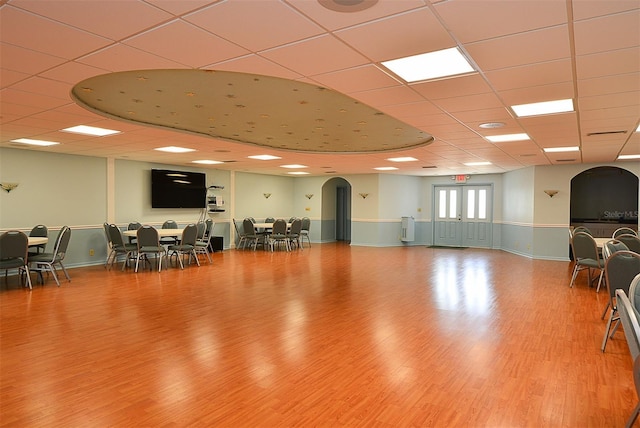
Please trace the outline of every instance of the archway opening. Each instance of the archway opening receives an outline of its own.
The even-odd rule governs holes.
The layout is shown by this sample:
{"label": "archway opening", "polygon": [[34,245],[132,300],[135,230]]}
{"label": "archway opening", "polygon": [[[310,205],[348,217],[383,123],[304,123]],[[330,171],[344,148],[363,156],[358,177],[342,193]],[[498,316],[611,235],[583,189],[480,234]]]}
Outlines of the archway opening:
{"label": "archway opening", "polygon": [[351,184],[346,180],[339,177],[334,177],[325,182],[322,189],[321,238],[323,242],[327,242],[340,241],[349,243],[351,240]]}

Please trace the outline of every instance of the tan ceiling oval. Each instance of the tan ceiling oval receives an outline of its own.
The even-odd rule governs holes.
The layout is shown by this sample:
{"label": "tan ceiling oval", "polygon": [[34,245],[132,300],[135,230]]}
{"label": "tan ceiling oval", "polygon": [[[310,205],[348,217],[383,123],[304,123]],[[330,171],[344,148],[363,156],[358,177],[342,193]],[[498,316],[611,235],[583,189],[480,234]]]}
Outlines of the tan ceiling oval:
{"label": "tan ceiling oval", "polygon": [[80,106],[110,118],[197,134],[225,140],[285,150],[319,153],[350,153],[394,151],[413,148],[431,143],[434,139],[431,135],[385,114],[345,95],[324,87],[275,77],[226,71],[175,69],[161,69],[118,72],[91,77],[73,86],[72,97]]}

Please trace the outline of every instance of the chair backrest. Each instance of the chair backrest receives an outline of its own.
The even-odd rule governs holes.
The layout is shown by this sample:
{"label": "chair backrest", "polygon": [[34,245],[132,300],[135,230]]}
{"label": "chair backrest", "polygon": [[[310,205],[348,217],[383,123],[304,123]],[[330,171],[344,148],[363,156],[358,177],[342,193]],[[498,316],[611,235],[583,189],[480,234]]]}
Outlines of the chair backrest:
{"label": "chair backrest", "polygon": [[574,235],[579,232],[588,233],[586,234],[592,235],[591,231],[586,227],[582,226],[578,226],[573,229],[573,233],[572,234]]}
{"label": "chair backrest", "polygon": [[26,234],[17,230],[10,230],[1,234],[0,235],[0,260],[7,259],[22,258],[23,262],[27,260],[28,244],[28,238]]}
{"label": "chair backrest", "polygon": [[195,245],[197,238],[198,230],[196,224],[191,223],[185,226],[183,230],[181,242],[182,245]]}
{"label": "chair backrest", "polygon": [[244,235],[251,235],[255,234],[255,230],[254,223],[250,218],[245,218],[243,221],[243,229]]}
{"label": "chair backrest", "polygon": [[618,251],[624,250],[628,251],[629,249],[624,243],[616,239],[612,239],[608,241],[603,245],[603,256],[605,260],[609,258],[612,254]]}
{"label": "chair backrest", "polygon": [[164,222],[162,226],[162,229],[178,229],[178,223],[173,220],[168,220]]}
{"label": "chair backrest", "polygon": [[112,245],[115,248],[124,246],[124,242],[123,238],[122,233],[118,226],[114,224],[109,224],[108,227],[108,231]]}
{"label": "chair backrest", "polygon": [[584,259],[588,259],[599,260],[598,250],[597,245],[593,237],[589,234],[585,232],[575,232],[572,239],[573,246],[574,256],[577,260]]}
{"label": "chair backrest", "polygon": [[613,232],[612,237],[614,239],[621,235],[628,234],[638,236],[638,234],[636,231],[629,227],[620,227]]}
{"label": "chair backrest", "polygon": [[640,274],[637,274],[632,281],[630,285],[629,290],[628,296],[630,301],[632,305],[636,310],[640,311]]}
{"label": "chair backrest", "polygon": [[273,224],[272,230],[272,234],[275,235],[285,235],[287,231],[287,222],[283,219],[277,219]]}
{"label": "chair backrest", "polygon": [[127,230],[135,230],[139,229],[142,225],[141,223],[137,222],[130,222],[128,225]]}
{"label": "chair backrest", "polygon": [[139,250],[143,247],[160,247],[159,239],[159,235],[156,229],[149,225],[144,225],[137,230],[137,245]]}
{"label": "chair backrest", "polygon": [[298,218],[297,218],[291,223],[290,227],[289,234],[293,236],[295,236],[299,235],[302,228],[302,219]]}
{"label": "chair backrest", "polygon": [[71,230],[68,226],[63,226],[60,230],[56,239],[54,246],[52,261],[61,261],[65,258],[67,249],[70,240]]}
{"label": "chair backrest", "polygon": [[203,240],[205,236],[206,232],[206,226],[205,222],[201,221],[200,221],[196,224],[197,232],[197,240]]}
{"label": "chair backrest", "polygon": [[303,217],[302,219],[302,223],[301,230],[305,231],[309,231],[310,227],[310,218],[308,217]]}
{"label": "chair backrest", "polygon": [[606,283],[611,297],[615,296],[616,290],[620,289],[628,296],[631,283],[635,276],[640,274],[640,254],[629,251],[622,250],[614,253],[608,258],[605,264],[605,273]]}
{"label": "chair backrest", "polygon": [[617,308],[623,327],[625,336],[632,359],[634,362],[640,353],[640,323],[639,319],[640,315],[632,305],[627,295],[622,290],[618,289],[616,292],[616,298]]}
{"label": "chair backrest", "polygon": [[213,232],[213,229],[215,225],[215,222],[210,218],[209,218],[205,220],[206,229],[205,227],[205,237],[207,238],[211,236]]}
{"label": "chair backrest", "polygon": [[629,250],[640,254],[640,237],[632,234],[622,234],[618,235],[616,239],[622,242],[627,246]]}
{"label": "chair backrest", "polygon": [[32,228],[32,229],[29,234],[29,236],[34,237],[47,237],[48,235],[48,230],[46,226],[44,225],[37,225]]}
{"label": "chair backrest", "polygon": [[265,220],[265,223],[273,223],[275,222],[275,218],[271,217],[267,217]]}

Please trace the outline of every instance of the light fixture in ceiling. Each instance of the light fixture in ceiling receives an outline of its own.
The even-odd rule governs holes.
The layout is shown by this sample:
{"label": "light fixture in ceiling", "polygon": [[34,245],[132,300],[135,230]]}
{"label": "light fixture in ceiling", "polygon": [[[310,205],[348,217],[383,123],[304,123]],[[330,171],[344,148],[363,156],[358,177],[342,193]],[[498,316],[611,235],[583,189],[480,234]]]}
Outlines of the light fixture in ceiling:
{"label": "light fixture in ceiling", "polygon": [[557,100],[510,106],[511,108],[518,117],[525,117],[543,115],[562,113],[570,112],[574,111],[573,99],[563,99],[561,100]]}
{"label": "light fixture in ceiling", "polygon": [[569,152],[579,151],[579,147],[577,146],[572,146],[570,147],[559,147],[543,148],[543,151],[547,153]]}
{"label": "light fixture in ceiling", "polygon": [[640,124],[639,124],[635,131],[636,132],[640,132]]}
{"label": "light fixture in ceiling", "polygon": [[174,146],[169,146],[165,147],[155,148],[154,150],[172,153],[185,153],[195,151],[194,149],[180,147]]}
{"label": "light fixture in ceiling", "polygon": [[479,125],[480,128],[487,129],[494,129],[501,128],[505,126],[505,123],[501,122],[486,122],[488,123],[483,123]]}
{"label": "light fixture in ceiling", "polygon": [[415,161],[419,160],[413,157],[395,157],[393,158],[389,158],[386,160],[393,162],[409,162]]}
{"label": "light fixture in ceiling", "polygon": [[92,136],[106,136],[120,133],[121,131],[102,128],[84,125],[80,125],[71,127],[60,130],[66,132]]}
{"label": "light fixture in ceiling", "polygon": [[620,160],[631,160],[640,159],[640,154],[636,154],[634,155],[619,155],[617,159]]}
{"label": "light fixture in ceiling", "polygon": [[480,161],[476,162],[472,162],[464,163],[465,166],[486,166],[491,165],[491,162],[483,161]]}
{"label": "light fixture in ceiling", "polygon": [[293,169],[307,168],[307,166],[306,165],[294,164],[290,164],[288,165],[281,165],[280,167],[284,168]]}
{"label": "light fixture in ceiling", "polygon": [[221,161],[211,160],[194,160],[196,161],[192,161],[192,163],[209,165],[220,164],[225,163]]}
{"label": "light fixture in ceiling", "polygon": [[398,170],[398,168],[396,167],[386,166],[384,167],[378,167],[372,168],[379,171],[387,171]]}
{"label": "light fixture in ceiling", "polygon": [[11,140],[11,142],[16,143],[29,145],[40,146],[51,146],[56,145],[61,143],[51,141],[32,139],[24,138],[21,138],[17,139]]}
{"label": "light fixture in ceiling", "polygon": [[288,172],[288,174],[293,175],[308,175],[309,173],[310,172],[300,171],[290,171],[292,172]]}
{"label": "light fixture in ceiling", "polygon": [[476,71],[457,47],[416,55],[382,62],[381,64],[408,83],[471,73]]}
{"label": "light fixture in ceiling", "polygon": [[338,12],[357,12],[365,10],[375,5],[379,0],[318,0],[318,3],[324,7],[330,10]]}
{"label": "light fixture in ceiling", "polygon": [[531,138],[525,133],[519,133],[515,134],[508,134],[489,136],[484,137],[489,141],[493,143],[503,142],[507,142],[520,141],[528,140]]}
{"label": "light fixture in ceiling", "polygon": [[272,155],[265,154],[261,155],[257,155],[247,156],[248,158],[256,160],[272,160],[281,159],[281,157],[276,156]]}

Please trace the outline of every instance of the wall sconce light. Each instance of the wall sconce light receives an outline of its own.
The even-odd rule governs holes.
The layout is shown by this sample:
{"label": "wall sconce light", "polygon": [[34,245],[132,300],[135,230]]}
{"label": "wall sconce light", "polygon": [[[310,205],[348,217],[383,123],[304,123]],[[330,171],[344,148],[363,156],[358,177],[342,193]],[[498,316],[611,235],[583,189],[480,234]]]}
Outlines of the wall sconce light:
{"label": "wall sconce light", "polygon": [[305,195],[307,199],[311,199],[314,195],[315,194],[305,194]]}
{"label": "wall sconce light", "polygon": [[8,193],[18,187],[19,183],[13,183],[3,182],[5,183],[0,183],[0,187],[6,191]]}
{"label": "wall sconce light", "polygon": [[545,193],[551,198],[557,194],[558,192],[558,190],[544,190]]}
{"label": "wall sconce light", "polygon": [[369,194],[370,193],[359,193],[360,196],[364,199],[366,199]]}
{"label": "wall sconce light", "polygon": [[271,193],[263,193],[264,197],[268,199],[271,195]]}

